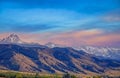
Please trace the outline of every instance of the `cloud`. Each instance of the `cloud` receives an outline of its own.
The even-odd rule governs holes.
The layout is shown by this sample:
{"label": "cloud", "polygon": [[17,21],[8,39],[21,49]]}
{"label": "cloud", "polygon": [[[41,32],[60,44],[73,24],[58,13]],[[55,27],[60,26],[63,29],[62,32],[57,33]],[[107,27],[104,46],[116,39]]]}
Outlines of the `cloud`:
{"label": "cloud", "polygon": [[113,22],[120,22],[120,9],[117,9],[117,10],[106,13],[103,17],[100,17],[104,20],[102,21],[110,22],[108,23]]}
{"label": "cloud", "polygon": [[91,29],[93,30],[88,30],[76,31],[68,32],[55,35],[48,40],[50,40],[55,43],[69,46],[75,46],[88,45],[86,44],[86,40],[87,40],[92,37],[103,34],[103,31],[96,29]]}
{"label": "cloud", "polygon": [[[23,40],[30,42],[38,42],[42,44],[49,42],[53,42],[55,43],[62,44],[70,46],[90,45],[101,45],[99,46],[106,45],[117,45],[120,39],[119,38],[119,34],[116,33],[119,32],[120,28],[120,14],[119,9],[120,11],[120,6],[118,5],[118,1],[113,0],[99,1],[90,1],[86,3],[86,1],[74,0],[67,1],[63,0],[57,1],[59,0],[28,0],[22,0],[18,1],[12,0],[0,0],[0,6],[1,4],[0,11],[0,33],[9,33],[13,33],[12,32],[20,34]],[[5,34],[0,36],[3,37],[7,34]],[[114,9],[118,9],[115,12]]]}
{"label": "cloud", "polygon": [[56,28],[56,26],[44,25],[39,25],[41,24],[37,25],[30,25],[20,26],[16,27],[16,26],[12,28],[12,31],[19,32],[24,32],[28,33],[37,32],[44,32],[48,30],[50,31],[51,30]]}
{"label": "cloud", "polygon": [[60,29],[63,28],[63,29],[71,26],[69,25],[73,23],[77,20],[79,20],[84,17],[80,17],[79,13],[73,11],[63,10],[52,9],[48,8],[50,9],[26,9],[28,10],[24,9],[6,9],[1,12],[0,15],[1,20],[0,21],[1,26],[5,27],[4,28],[3,31],[14,31],[16,30],[17,32],[17,29],[21,29],[19,31],[23,32],[30,31],[37,32],[35,31],[40,31],[44,30],[43,31],[49,28],[51,29],[52,27],[53,29],[56,28]]}
{"label": "cloud", "polygon": [[63,31],[81,30],[95,29],[95,28],[99,29],[103,29],[107,31],[111,31],[113,32],[120,29],[119,17],[117,13],[119,12],[106,14],[100,15],[98,14],[94,15],[84,14],[80,12],[78,12],[74,10],[59,9],[51,8],[33,8],[29,9],[19,8],[15,9],[11,8],[6,8],[2,10],[1,9],[0,16],[1,20],[0,21],[0,26],[4,29],[0,29],[0,32],[28,32],[26,33],[35,32],[43,32],[47,30],[49,32],[53,31],[58,32]]}
{"label": "cloud", "polygon": [[98,30],[82,30],[84,31],[71,32],[67,33],[63,33],[52,37],[53,38],[48,39],[48,41],[50,40],[55,43],[69,46],[77,46],[75,47],[88,45],[93,46],[109,46],[116,47],[120,46],[119,44],[120,40],[120,35],[117,33],[107,33],[107,35],[104,31]]}
{"label": "cloud", "polygon": [[[17,33],[19,36],[20,34],[20,36],[23,41],[30,42],[34,42],[42,44],[44,44],[48,42],[52,42],[58,44],[75,47],[82,46],[105,46],[116,47],[120,47],[119,41],[120,43],[120,37],[119,33],[105,33],[105,31],[97,29],[91,29],[93,30],[89,30],[75,31],[66,32],[56,33],[46,33],[48,32],[42,33]],[[7,33],[3,33],[5,34],[0,34],[0,38],[4,37],[9,34]]]}

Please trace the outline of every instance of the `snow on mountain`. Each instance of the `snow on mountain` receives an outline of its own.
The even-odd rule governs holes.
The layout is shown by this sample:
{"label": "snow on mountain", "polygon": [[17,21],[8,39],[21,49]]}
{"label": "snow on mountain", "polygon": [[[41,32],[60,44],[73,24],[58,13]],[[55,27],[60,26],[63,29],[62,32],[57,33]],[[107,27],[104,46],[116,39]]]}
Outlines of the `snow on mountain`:
{"label": "snow on mountain", "polygon": [[45,44],[46,46],[52,48],[56,47],[56,44],[52,43],[53,42],[49,42]]}
{"label": "snow on mountain", "polygon": [[5,44],[12,43],[15,44],[13,43],[19,44],[23,44],[24,42],[20,39],[18,35],[14,34],[10,34],[9,36],[0,40],[0,43]]}
{"label": "snow on mountain", "polygon": [[[86,46],[82,47],[84,46],[80,47],[76,47],[78,48],[72,47],[73,48],[77,50],[81,50],[87,53],[95,55],[95,56],[99,56],[100,57],[109,59],[120,60],[120,48],[104,47],[100,47]],[[58,47],[67,47],[62,45],[56,44],[50,42],[46,44],[45,45],[51,48]]]}
{"label": "snow on mountain", "polygon": [[28,43],[21,40],[19,36],[15,34],[10,34],[9,36],[0,40],[0,44],[16,44],[21,46],[30,47],[41,47],[39,46],[43,47],[43,46],[37,43],[33,43],[32,41],[32,43]]}
{"label": "snow on mountain", "polygon": [[44,45],[50,48],[59,47],[66,47],[66,46],[58,44],[52,43],[53,42],[49,42]]}
{"label": "snow on mountain", "polygon": [[116,48],[106,47],[97,47],[87,46],[83,46],[85,47],[80,47],[76,49],[78,50],[82,50],[87,53],[91,54],[105,58],[113,59],[120,60],[120,48]]}
{"label": "snow on mountain", "polygon": [[[82,47],[76,47],[78,48],[72,47],[77,50],[82,50],[87,53],[102,57],[111,59],[115,59],[120,60],[120,48],[116,48],[106,47],[97,47],[89,46],[86,46]],[[45,46],[41,45],[37,43],[30,43],[24,42],[20,39],[18,35],[14,34],[10,34],[8,37],[1,39],[0,40],[0,44],[15,44],[23,46],[32,47],[43,47],[47,46],[47,47],[51,48],[58,47],[68,47],[63,45],[53,43],[51,42],[47,42],[49,43],[45,44]]]}

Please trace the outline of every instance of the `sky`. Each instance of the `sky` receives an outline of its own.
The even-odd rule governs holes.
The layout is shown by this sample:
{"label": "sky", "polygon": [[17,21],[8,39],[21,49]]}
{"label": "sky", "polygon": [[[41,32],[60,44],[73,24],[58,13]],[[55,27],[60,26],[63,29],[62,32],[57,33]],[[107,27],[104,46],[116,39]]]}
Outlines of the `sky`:
{"label": "sky", "polygon": [[19,35],[24,41],[31,42],[36,42],[42,44],[49,43],[47,42],[52,42],[58,44],[69,46],[75,46],[73,47],[80,46],[105,46],[120,47],[120,0],[0,0],[0,38],[2,38],[12,33],[14,33],[19,34]]}

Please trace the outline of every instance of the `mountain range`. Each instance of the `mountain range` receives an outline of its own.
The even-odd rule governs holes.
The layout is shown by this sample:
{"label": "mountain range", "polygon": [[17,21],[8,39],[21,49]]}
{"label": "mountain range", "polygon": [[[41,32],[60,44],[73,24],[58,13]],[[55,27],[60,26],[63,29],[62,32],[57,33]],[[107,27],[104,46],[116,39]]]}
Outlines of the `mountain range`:
{"label": "mountain range", "polygon": [[85,47],[80,47],[76,49],[78,50],[82,50],[87,53],[92,54],[101,58],[101,57],[105,59],[105,58],[108,59],[120,60],[120,48],[116,47],[118,48],[114,47],[99,47],[87,46],[83,46]]}
{"label": "mountain range", "polygon": [[[81,50],[89,54],[91,54],[101,58],[107,59],[120,60],[120,47],[105,47],[91,46],[82,46],[78,47],[71,47],[74,48],[76,50],[80,51]],[[63,45],[55,44],[50,42],[45,45],[46,46],[47,46],[51,48],[58,47],[67,47]]]}
{"label": "mountain range", "polygon": [[[52,73],[64,73],[68,72],[73,73],[90,74],[96,73],[99,74],[108,72],[113,71],[120,73],[120,60],[115,60],[120,58],[111,59],[110,58],[100,58],[100,55],[97,56],[97,53],[101,52],[99,51],[104,51],[104,49],[100,48],[94,50],[90,48],[81,48],[77,49],[70,47],[65,47],[54,45],[51,43],[46,45],[42,45],[35,43],[27,43],[23,41],[15,34],[11,34],[11,35],[5,38],[1,39],[0,44],[0,69],[9,70],[23,71],[30,72],[35,72]],[[119,49],[116,55],[118,54],[118,58],[119,56]],[[105,52],[108,52],[106,49],[105,50]],[[108,48],[106,48],[109,50],[112,50]],[[52,44],[52,47],[49,46]],[[103,57],[107,57],[106,55]],[[96,56],[95,54],[96,52]]]}

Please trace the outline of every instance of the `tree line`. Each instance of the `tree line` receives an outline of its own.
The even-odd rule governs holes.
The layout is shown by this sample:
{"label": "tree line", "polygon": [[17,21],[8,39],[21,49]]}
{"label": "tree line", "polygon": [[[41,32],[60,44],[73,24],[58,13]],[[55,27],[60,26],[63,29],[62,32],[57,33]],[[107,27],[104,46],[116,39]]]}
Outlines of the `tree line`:
{"label": "tree line", "polygon": [[[13,72],[0,72],[0,78],[2,77],[3,78],[81,78],[83,77],[78,77],[74,75],[68,74],[70,73],[63,74],[63,76],[60,76],[56,74],[54,75],[48,76],[50,75],[39,75],[39,73],[33,74],[26,74]],[[114,77],[112,77],[107,75],[103,75],[101,76],[95,76],[85,77],[88,78],[120,78],[120,76]]]}

